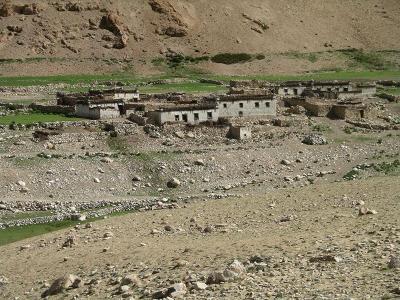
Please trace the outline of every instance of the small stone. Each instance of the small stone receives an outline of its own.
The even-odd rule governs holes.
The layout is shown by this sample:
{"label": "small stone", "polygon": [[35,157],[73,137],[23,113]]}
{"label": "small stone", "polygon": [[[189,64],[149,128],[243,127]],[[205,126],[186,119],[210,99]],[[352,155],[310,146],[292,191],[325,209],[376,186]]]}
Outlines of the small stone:
{"label": "small stone", "polygon": [[173,227],[169,225],[165,225],[164,230],[170,232],[174,231],[174,228]]}
{"label": "small stone", "polygon": [[121,287],[120,285],[119,292],[122,294],[128,292],[130,289],[131,288],[127,285],[122,285]]}
{"label": "small stone", "polygon": [[103,239],[109,239],[113,237],[114,236],[112,232],[106,232],[105,234],[104,232]]}
{"label": "small stone", "polygon": [[20,247],[20,249],[21,251],[26,250],[31,248],[31,245],[27,244],[28,245],[24,245]]}
{"label": "small stone", "polygon": [[206,290],[208,286],[206,283],[202,282],[196,282],[192,284],[192,288],[195,290]]}
{"label": "small stone", "polygon": [[205,164],[204,160],[200,159],[199,159],[195,161],[195,165],[200,166],[205,166]]}
{"label": "small stone", "polygon": [[167,187],[170,188],[176,188],[180,186],[181,184],[179,180],[175,178],[170,179],[167,183]]}
{"label": "small stone", "polygon": [[143,181],[142,180],[142,178],[136,175],[132,178],[132,181],[137,182]]}

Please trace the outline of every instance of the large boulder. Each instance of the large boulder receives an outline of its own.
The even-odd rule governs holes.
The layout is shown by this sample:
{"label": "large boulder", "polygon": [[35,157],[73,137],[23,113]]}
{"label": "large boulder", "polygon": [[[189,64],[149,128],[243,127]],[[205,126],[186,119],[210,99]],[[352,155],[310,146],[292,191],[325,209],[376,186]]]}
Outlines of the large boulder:
{"label": "large boulder", "polygon": [[42,295],[43,298],[53,295],[56,295],[68,289],[73,289],[78,288],[82,286],[82,279],[77,276],[70,274],[69,274],[55,280],[50,287],[50,288],[45,291]]}
{"label": "large boulder", "polygon": [[122,23],[120,19],[117,14],[111,13],[110,14],[103,16],[100,22],[99,27],[99,28],[107,30],[118,36],[122,36],[123,32],[122,27]]}
{"label": "large boulder", "polygon": [[160,34],[165,35],[172,37],[183,37],[188,35],[188,33],[187,29],[183,27],[173,26],[167,26],[167,27],[160,29],[159,32]]}
{"label": "large boulder", "polygon": [[125,31],[123,24],[119,16],[113,13],[110,13],[110,14],[103,16],[100,22],[99,27],[99,28],[107,30],[111,32],[115,35],[116,38],[114,43],[113,48],[118,49],[122,49],[126,47],[129,38]]}
{"label": "large boulder", "polygon": [[312,134],[305,136],[303,140],[302,141],[303,144],[310,145],[324,145],[328,144],[328,143],[325,137],[321,135],[317,134]]}

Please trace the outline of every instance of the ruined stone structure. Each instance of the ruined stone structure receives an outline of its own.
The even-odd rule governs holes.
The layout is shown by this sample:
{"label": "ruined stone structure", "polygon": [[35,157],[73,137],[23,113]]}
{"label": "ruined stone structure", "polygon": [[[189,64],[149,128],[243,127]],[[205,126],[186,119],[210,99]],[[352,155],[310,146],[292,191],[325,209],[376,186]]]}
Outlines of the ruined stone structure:
{"label": "ruined stone structure", "polygon": [[299,106],[304,107],[309,115],[320,117],[328,117],[340,119],[354,119],[367,118],[371,115],[369,106],[359,101],[343,101],[332,99],[307,98],[305,97],[297,97],[295,98],[286,99],[285,101],[290,107]]}
{"label": "ruined stone structure", "polygon": [[243,140],[251,138],[252,135],[251,128],[244,126],[231,126],[227,135],[227,137],[232,139]]}
{"label": "ruined stone structure", "polygon": [[350,119],[361,119],[368,118],[370,115],[370,110],[367,105],[362,105],[364,104],[360,103],[355,104],[351,103],[352,104],[341,104],[333,105],[332,108],[331,112],[333,116],[339,119],[347,120]]}

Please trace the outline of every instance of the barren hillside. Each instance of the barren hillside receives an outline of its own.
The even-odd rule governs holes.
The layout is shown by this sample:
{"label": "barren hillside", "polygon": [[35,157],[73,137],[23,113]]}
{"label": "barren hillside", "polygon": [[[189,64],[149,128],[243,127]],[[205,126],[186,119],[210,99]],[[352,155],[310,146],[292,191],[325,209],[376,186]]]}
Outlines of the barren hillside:
{"label": "barren hillside", "polygon": [[[333,0],[285,0],[281,1],[265,0],[240,1],[224,0],[215,1],[197,0],[183,0],[99,1],[39,1],[23,0],[0,4],[0,59],[22,59],[31,58],[30,63],[35,62],[34,58],[47,57],[57,59],[47,66],[50,73],[60,73],[67,69],[71,72],[83,72],[76,65],[76,59],[90,59],[91,63],[84,67],[92,71],[109,71],[104,59],[122,60],[127,59],[132,60],[136,71],[151,71],[152,67],[151,61],[155,58],[164,56],[169,50],[180,52],[193,57],[228,52],[261,53],[265,54],[295,51],[310,52],[352,48],[372,50],[400,49],[400,41],[397,37],[400,33],[400,3],[396,0],[371,0],[355,1]],[[31,73],[21,64],[18,66],[0,65],[0,73],[5,76],[9,72]],[[262,66],[272,63],[268,60],[263,60],[249,67],[252,72],[268,71]],[[220,66],[210,63],[203,66],[207,69],[215,71],[224,71]],[[273,61],[277,68],[285,66],[285,62]],[[293,68],[298,71],[298,66],[287,66],[288,71]],[[56,65],[65,65],[57,69]]]}

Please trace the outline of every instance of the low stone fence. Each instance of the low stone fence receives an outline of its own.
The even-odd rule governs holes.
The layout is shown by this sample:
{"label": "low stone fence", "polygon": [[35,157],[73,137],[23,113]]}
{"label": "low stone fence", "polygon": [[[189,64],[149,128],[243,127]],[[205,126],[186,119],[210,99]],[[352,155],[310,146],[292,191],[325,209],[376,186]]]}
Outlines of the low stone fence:
{"label": "low stone fence", "polygon": [[91,141],[102,140],[108,137],[110,133],[104,132],[95,132],[91,133],[87,132],[88,133],[64,133],[57,135],[49,135],[48,137],[48,141],[54,144],[76,143],[77,142],[87,142]]}
{"label": "low stone fence", "polygon": [[378,94],[377,95],[377,96],[383,99],[387,100],[391,102],[400,102],[400,96],[395,96],[390,94],[384,93],[380,93]]}
{"label": "low stone fence", "polygon": [[400,130],[400,125],[382,124],[373,123],[360,121],[346,120],[346,122],[357,127],[374,130]]}
{"label": "low stone fence", "polygon": [[139,126],[143,126],[147,124],[148,124],[148,118],[135,114],[130,114],[129,116],[129,120],[139,125]]}

